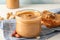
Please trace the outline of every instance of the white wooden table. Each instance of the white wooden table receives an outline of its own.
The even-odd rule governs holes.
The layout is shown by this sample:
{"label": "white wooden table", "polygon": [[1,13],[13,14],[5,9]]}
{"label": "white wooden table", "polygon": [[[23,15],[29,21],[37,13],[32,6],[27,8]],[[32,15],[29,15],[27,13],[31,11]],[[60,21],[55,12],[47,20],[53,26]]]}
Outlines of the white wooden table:
{"label": "white wooden table", "polygon": [[34,4],[30,5],[27,5],[17,9],[9,9],[5,6],[7,5],[1,5],[0,3],[0,15],[1,13],[0,17],[1,16],[5,18],[6,17],[6,13],[10,12],[14,12],[14,14],[17,10],[28,9],[33,9],[43,11],[41,10],[51,9],[60,8],[60,4],[36,4],[32,5]]}
{"label": "white wooden table", "polygon": [[[14,13],[19,10],[26,9],[33,9],[41,11],[46,10],[53,9],[60,8],[60,4],[36,4],[32,5],[34,4],[30,5],[21,6],[21,8],[15,9],[9,9],[5,6],[7,5],[1,5],[0,3],[0,16],[4,17],[6,20],[6,14],[9,12],[13,12]],[[0,40],[4,40],[3,34],[3,30],[1,28],[0,30]],[[55,39],[53,36],[53,39],[49,39],[50,40],[59,40],[60,38],[59,39],[60,35],[59,33],[58,35],[56,35]],[[48,39],[47,39],[47,40],[48,40]]]}

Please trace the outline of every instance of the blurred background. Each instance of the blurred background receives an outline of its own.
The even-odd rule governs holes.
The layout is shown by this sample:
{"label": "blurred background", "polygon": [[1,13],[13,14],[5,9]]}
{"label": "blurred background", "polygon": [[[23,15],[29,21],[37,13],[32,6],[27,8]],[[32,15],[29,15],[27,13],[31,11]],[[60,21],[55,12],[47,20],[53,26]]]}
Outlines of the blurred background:
{"label": "blurred background", "polygon": [[[33,4],[51,4],[58,3],[56,4],[60,3],[60,0],[20,0],[20,4],[22,5]],[[6,0],[0,0],[0,4],[6,4]]]}

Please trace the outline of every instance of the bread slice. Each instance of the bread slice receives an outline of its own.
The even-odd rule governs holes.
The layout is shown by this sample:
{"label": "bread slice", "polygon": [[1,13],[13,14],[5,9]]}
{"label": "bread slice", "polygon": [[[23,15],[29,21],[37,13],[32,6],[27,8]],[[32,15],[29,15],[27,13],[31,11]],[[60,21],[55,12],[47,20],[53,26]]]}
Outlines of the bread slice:
{"label": "bread slice", "polygon": [[44,26],[45,24],[47,28],[51,28],[60,26],[60,14],[50,12],[46,10],[42,12],[42,21],[41,21]]}

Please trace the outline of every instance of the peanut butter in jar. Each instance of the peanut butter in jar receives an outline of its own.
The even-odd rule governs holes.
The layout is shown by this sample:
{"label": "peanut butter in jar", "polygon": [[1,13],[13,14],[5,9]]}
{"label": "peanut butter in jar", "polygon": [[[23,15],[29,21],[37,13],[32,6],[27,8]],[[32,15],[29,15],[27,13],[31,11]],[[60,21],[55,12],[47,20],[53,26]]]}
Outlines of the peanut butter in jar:
{"label": "peanut butter in jar", "polygon": [[19,8],[19,0],[6,0],[7,7],[11,9]]}
{"label": "peanut butter in jar", "polygon": [[21,11],[17,12],[16,17],[16,30],[17,34],[22,35],[20,36],[28,38],[35,37],[36,37],[40,35],[41,29],[41,21],[40,12],[32,10],[23,10],[25,11]]}

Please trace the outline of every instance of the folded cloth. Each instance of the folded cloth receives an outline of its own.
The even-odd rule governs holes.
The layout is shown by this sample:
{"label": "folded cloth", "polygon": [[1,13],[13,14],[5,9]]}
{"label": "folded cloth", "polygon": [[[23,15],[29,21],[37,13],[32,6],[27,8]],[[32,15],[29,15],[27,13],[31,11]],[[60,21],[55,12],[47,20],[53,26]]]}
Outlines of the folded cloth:
{"label": "folded cloth", "polygon": [[56,8],[58,9],[54,9],[48,10],[51,12],[57,13],[60,14],[60,8]]}
{"label": "folded cloth", "polygon": [[3,29],[3,21],[0,21],[0,29]]}
{"label": "folded cloth", "polygon": [[[12,19],[12,20],[5,20],[3,21],[3,30],[4,30],[4,36],[6,40],[30,40],[30,39],[26,39],[26,38],[15,38],[15,37],[11,37],[12,32],[15,30],[16,22],[15,22],[15,19]],[[59,28],[60,28],[60,27],[59,28],[52,28],[52,29],[45,28],[44,25],[42,26],[42,30],[40,35],[40,38],[38,39],[43,40],[49,38],[59,33],[58,32],[55,32],[55,30],[60,31],[60,29]],[[31,39],[31,40],[37,40],[37,39]],[[59,29],[59,30],[58,29]]]}

